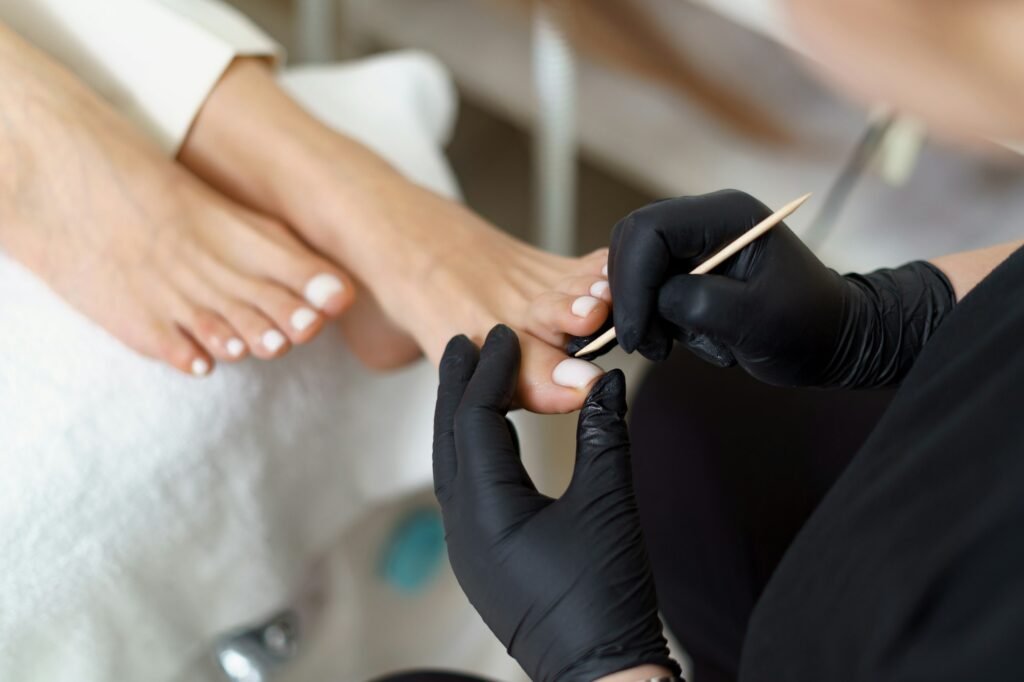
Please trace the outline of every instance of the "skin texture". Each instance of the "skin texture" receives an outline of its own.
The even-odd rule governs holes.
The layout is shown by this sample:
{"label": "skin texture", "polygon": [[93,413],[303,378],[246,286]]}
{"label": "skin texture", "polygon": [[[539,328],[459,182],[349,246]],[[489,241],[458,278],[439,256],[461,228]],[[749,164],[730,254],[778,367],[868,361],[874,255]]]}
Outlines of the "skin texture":
{"label": "skin texture", "polygon": [[326,316],[338,315],[349,304],[351,288],[328,299],[320,313],[301,298],[305,282],[323,272],[344,280],[337,268],[308,249],[278,222],[236,205],[210,189],[160,153],[129,124],[60,67],[0,25],[0,94],[5,102],[0,118],[0,247],[30,269],[63,298],[131,348],[190,374],[207,374],[217,361],[234,361],[250,353],[261,358],[276,357],[315,336]]}
{"label": "skin texture", "polygon": [[378,368],[398,366],[422,353],[437,364],[449,338],[462,332],[479,343],[494,324],[504,322],[516,330],[523,347],[523,364],[515,404],[537,412],[566,412],[578,409],[600,370],[582,364],[575,368],[591,377],[584,385],[570,388],[557,385],[551,380],[556,367],[568,358],[563,348],[567,335],[592,332],[608,314],[607,302],[599,301],[583,319],[571,314],[571,310],[548,312],[550,305],[575,299],[601,277],[606,254],[599,252],[577,260],[550,255],[508,236],[464,207],[413,184],[362,145],[321,125],[280,90],[263,62],[242,59],[231,67],[203,108],[179,156],[181,162],[220,191],[286,223],[306,241],[347,269],[360,284],[359,303],[341,323],[348,343],[364,362]]}
{"label": "skin texture", "polygon": [[845,91],[872,101],[881,100],[917,115],[948,136],[963,139],[980,137],[1020,139],[1024,132],[1024,42],[1020,38],[1024,17],[1024,4],[1005,0],[907,0],[895,3],[884,0],[785,0],[791,25],[825,74]]}

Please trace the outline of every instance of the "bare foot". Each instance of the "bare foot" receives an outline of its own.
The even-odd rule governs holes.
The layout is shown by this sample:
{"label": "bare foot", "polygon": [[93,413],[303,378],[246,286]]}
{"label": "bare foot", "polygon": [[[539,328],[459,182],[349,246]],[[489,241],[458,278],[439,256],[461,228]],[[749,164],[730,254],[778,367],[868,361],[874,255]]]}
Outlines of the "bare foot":
{"label": "bare foot", "polygon": [[[376,206],[385,213],[365,220],[378,227],[373,234],[354,239],[337,219],[297,223],[324,253],[341,255],[359,253],[349,266],[376,295],[385,314],[395,325],[407,330],[430,360],[437,364],[450,337],[462,332],[479,344],[498,321],[510,325],[520,337],[523,358],[517,397],[520,406],[540,413],[570,412],[580,407],[590,387],[604,372],[592,363],[569,358],[564,350],[567,333],[588,333],[599,327],[609,312],[605,299],[585,299],[576,305],[579,323],[564,332],[555,321],[542,318],[543,310],[553,310],[562,299],[555,300],[546,292],[562,290],[566,297],[586,285],[574,298],[584,295],[600,277],[607,256],[604,250],[581,259],[562,258],[537,250],[488,225],[466,209],[417,187],[403,186]],[[377,186],[376,198],[381,199],[385,189]]]}
{"label": "bare foot", "polygon": [[[437,364],[449,339],[462,332],[479,343],[498,321],[513,327],[520,336],[522,355],[518,403],[536,412],[565,412],[578,409],[602,370],[592,363],[568,358],[563,349],[529,333],[530,302],[582,267],[578,260],[549,255],[501,232],[464,207],[409,182],[369,149],[315,121],[280,90],[263,64],[241,59],[229,70],[207,102],[180,157],[188,167],[222,191],[266,213],[280,217],[321,252],[347,268],[372,293],[384,316],[367,303],[360,306],[365,323],[352,319],[345,322],[352,349],[372,366],[384,366],[411,356],[408,338],[395,330],[405,330],[431,361]],[[598,273],[604,256],[591,258]]]}
{"label": "bare foot", "polygon": [[270,359],[315,336],[327,316],[339,315],[352,300],[352,285],[338,268],[314,254],[284,226],[230,202],[165,157],[111,109],[59,67],[6,31],[0,34],[0,89],[6,104],[0,112],[0,155],[13,162],[0,167],[0,246],[33,271],[66,300],[134,350],[162,360],[188,374],[208,375],[217,360],[232,361],[249,354]]}

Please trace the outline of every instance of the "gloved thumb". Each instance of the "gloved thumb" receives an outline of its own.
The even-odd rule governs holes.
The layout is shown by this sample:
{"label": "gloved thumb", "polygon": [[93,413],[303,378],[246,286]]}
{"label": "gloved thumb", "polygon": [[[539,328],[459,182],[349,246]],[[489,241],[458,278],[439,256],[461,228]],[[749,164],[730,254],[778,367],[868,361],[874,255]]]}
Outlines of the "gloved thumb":
{"label": "gloved thumb", "polygon": [[747,282],[720,275],[692,275],[686,274],[673,277],[666,281],[659,290],[658,301],[659,316],[672,330],[674,337],[686,341],[695,337],[708,337],[718,343],[733,346],[738,344],[749,331],[750,317],[748,286]]}
{"label": "gloved thumb", "polygon": [[628,430],[625,419],[627,409],[625,379],[621,370],[615,369],[603,376],[590,392],[580,413],[577,431],[577,452],[575,468],[569,490],[588,495],[602,495],[621,486],[631,484]]}

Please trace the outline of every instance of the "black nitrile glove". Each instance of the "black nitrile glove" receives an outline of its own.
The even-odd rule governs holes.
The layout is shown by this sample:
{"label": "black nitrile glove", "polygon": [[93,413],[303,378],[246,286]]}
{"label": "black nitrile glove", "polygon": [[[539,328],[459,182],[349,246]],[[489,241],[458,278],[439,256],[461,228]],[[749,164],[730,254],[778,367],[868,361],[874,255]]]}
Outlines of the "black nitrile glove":
{"label": "black nitrile glove", "polygon": [[609,271],[617,339],[626,352],[637,350],[654,361],[668,356],[674,338],[684,342],[699,356],[722,367],[738,363],[755,378],[777,386],[872,387],[898,384],[956,300],[951,286],[939,269],[922,261],[865,275],[839,275],[827,267],[782,223],[707,275],[686,274],[771,213],[770,209],[744,192],[727,190],[705,195],[660,201],[633,212],[614,227],[609,258]]}
{"label": "black nitrile glove", "polygon": [[576,464],[572,480],[564,495],[557,500],[538,493],[522,464],[514,429],[506,417],[516,384],[520,360],[519,340],[507,326],[493,328],[480,352],[465,336],[454,337],[441,360],[433,455],[435,491],[443,512],[450,561],[458,581],[483,620],[534,681],[563,680],[585,682],[643,664],[659,664],[679,674],[679,668],[670,657],[659,620],[654,586],[641,531],[632,487],[623,374],[616,370],[599,380],[586,401],[579,418]]}

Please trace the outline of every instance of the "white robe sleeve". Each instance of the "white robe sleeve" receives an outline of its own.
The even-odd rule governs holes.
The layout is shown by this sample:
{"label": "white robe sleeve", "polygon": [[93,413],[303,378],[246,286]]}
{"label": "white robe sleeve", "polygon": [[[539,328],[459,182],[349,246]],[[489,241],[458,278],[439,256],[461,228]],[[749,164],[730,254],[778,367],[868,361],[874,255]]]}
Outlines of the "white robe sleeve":
{"label": "white robe sleeve", "polygon": [[281,47],[241,14],[216,0],[0,0],[0,20],[63,64],[140,127],[170,155],[176,154],[206,98],[233,59],[240,56],[260,56],[278,60],[284,55]]}

